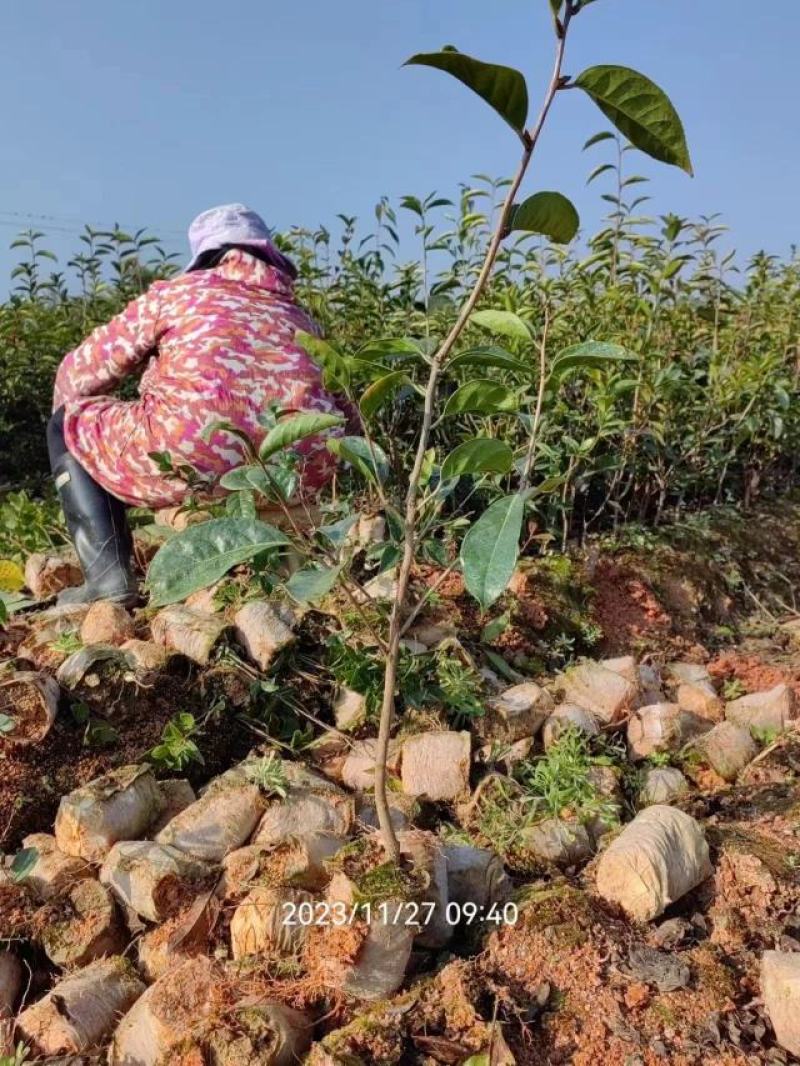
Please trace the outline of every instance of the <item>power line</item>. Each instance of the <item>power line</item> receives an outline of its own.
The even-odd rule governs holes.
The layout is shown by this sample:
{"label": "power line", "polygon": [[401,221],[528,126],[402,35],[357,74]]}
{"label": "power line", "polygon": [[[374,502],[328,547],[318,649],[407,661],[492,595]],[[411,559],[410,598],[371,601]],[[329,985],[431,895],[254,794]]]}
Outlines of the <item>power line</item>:
{"label": "power line", "polygon": [[[52,232],[74,233],[79,235],[85,233],[86,222],[77,216],[64,216],[14,211],[6,209],[0,209],[0,225],[18,225],[22,222],[36,223],[39,228]],[[95,223],[88,223],[91,229],[108,232],[118,225],[126,231],[143,229],[150,234],[167,237],[179,237],[185,239],[186,230],[169,227],[161,228],[157,226],[128,226],[116,222],[112,225]]]}

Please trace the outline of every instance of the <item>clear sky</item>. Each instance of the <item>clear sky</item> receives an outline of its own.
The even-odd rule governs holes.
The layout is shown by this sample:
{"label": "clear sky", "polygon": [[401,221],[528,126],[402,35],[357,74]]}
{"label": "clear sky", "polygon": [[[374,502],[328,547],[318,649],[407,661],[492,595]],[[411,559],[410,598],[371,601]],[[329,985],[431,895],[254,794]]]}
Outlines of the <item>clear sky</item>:
{"label": "clear sky", "polygon": [[[232,0],[27,0],[3,5],[0,77],[0,293],[5,292],[12,255],[5,250],[16,225],[31,221],[48,231],[48,243],[59,252],[76,249],[80,223],[150,225],[183,249],[180,234],[195,213],[217,203],[241,199],[259,210],[273,226],[335,224],[338,211],[369,217],[379,195],[450,193],[473,172],[507,174],[515,164],[518,145],[513,135],[481,101],[439,71],[400,67],[407,55],[451,43],[482,58],[509,63],[525,71],[534,104],[540,97],[551,65],[552,39],[547,0]],[[731,243],[747,254],[761,247],[784,254],[800,234],[796,206],[800,152],[797,76],[800,48],[799,0],[598,0],[575,22],[565,70],[574,74],[594,63],[618,62],[644,71],[667,90],[684,118],[697,174],[693,180],[676,170],[648,162],[654,211],[693,214],[721,211],[732,230]],[[576,92],[559,97],[528,188],[558,188],[575,200],[587,230],[596,228],[602,213],[598,186],[584,187],[590,164],[580,146],[604,121],[586,96]]]}

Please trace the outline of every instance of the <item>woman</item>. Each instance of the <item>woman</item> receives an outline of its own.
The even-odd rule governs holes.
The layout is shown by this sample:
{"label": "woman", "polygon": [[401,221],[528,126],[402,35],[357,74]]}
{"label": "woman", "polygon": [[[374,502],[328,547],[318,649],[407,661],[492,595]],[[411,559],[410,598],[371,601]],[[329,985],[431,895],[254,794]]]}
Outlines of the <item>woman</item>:
{"label": "woman", "polygon": [[[53,415],[47,428],[51,465],[71,536],[84,573],[85,584],[62,594],[61,602],[86,603],[103,598],[131,604],[138,593],[131,563],[132,542],[125,516],[125,504],[158,508],[179,505],[188,492],[184,482],[162,472],[150,453],[165,453],[212,479],[241,464],[244,456],[235,436],[224,432],[202,433],[213,421],[226,420],[258,444],[266,432],[257,419],[275,403],[283,410],[342,413],[335,398],[323,391],[320,370],[294,341],[296,330],[316,332],[314,324],[293,299],[294,266],[273,244],[269,230],[258,214],[237,203],[211,209],[196,217],[189,230],[192,259],[183,275],[156,283],[105,326],[100,327],[62,361],[56,377]],[[336,463],[319,436],[297,445],[301,491],[307,497],[327,482]],[[138,401],[129,402],[105,396],[126,378],[142,370]]]}

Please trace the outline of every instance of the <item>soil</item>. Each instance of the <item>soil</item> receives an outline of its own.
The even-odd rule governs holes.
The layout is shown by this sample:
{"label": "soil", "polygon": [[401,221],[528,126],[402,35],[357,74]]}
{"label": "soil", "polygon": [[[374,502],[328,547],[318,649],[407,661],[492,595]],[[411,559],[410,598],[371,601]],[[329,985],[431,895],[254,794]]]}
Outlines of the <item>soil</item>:
{"label": "soil", "polygon": [[[34,746],[12,746],[0,738],[0,851],[14,851],[29,832],[50,831],[61,796],[114,768],[138,762],[158,743],[165,725],[177,711],[187,711],[200,718],[207,706],[198,688],[196,672],[181,668],[181,672],[162,675],[157,688],[144,688],[118,679],[116,690],[82,686],[63,703],[54,726],[45,739]],[[232,721],[224,728],[208,730],[198,741],[204,763],[190,765],[184,773],[198,786],[248,753],[257,738],[231,713]],[[85,721],[77,721],[66,705],[69,701],[89,707],[92,719],[110,726],[117,736],[103,747],[95,746]],[[163,776],[176,776],[166,768]]]}
{"label": "soil", "polygon": [[781,683],[789,684],[800,697],[800,655],[797,648],[788,652],[780,646],[768,641],[760,641],[759,653],[747,651],[747,645],[731,650],[726,650],[709,662],[708,667],[713,678],[724,682],[737,681],[742,685],[742,694],[768,690]]}
{"label": "soil", "polygon": [[[768,745],[732,787],[698,764],[685,766],[694,787],[678,804],[703,823],[715,874],[647,926],[638,926],[593,895],[593,864],[563,873],[542,865],[516,873],[518,921],[460,931],[443,952],[414,952],[408,982],[398,994],[375,1005],[359,1004],[333,992],[340,970],[357,957],[368,931],[362,924],[310,927],[299,957],[250,957],[232,965],[214,991],[214,1015],[234,1017],[235,996],[269,997],[315,1014],[315,1035],[336,1062],[365,1066],[458,1066],[491,1048],[491,1066],[575,1063],[579,1066],[732,1066],[791,1061],[776,1043],[758,994],[760,953],[769,948],[800,952],[800,731]],[[525,559],[509,591],[490,612],[480,612],[455,573],[437,585],[438,611],[478,660],[486,623],[503,620],[490,647],[511,669],[548,677],[576,655],[631,655],[657,665],[676,658],[705,664],[727,698],[788,682],[800,696],[800,649],[778,625],[785,619],[786,579],[800,583],[800,508],[777,513],[743,523],[723,512],[720,527],[676,528],[672,541],[606,548],[596,543],[567,557]],[[180,658],[145,686],[116,670],[90,676],[63,700],[53,731],[39,744],[21,749],[0,741],[0,850],[11,853],[28,833],[50,830],[61,795],[115,767],[139,761],[159,740],[165,725],[177,711],[214,715],[197,739],[204,761],[183,771],[197,787],[247,754],[259,740],[240,712],[250,703],[250,678],[220,663],[201,671]],[[226,956],[233,903],[206,905],[212,885],[170,885],[171,914],[157,936],[195,952]],[[329,721],[330,686],[317,665],[324,629],[318,613],[301,636],[293,677],[275,676],[295,700]],[[0,927],[34,939],[44,917],[64,917],[57,904],[42,910],[22,887],[0,881]],[[383,856],[378,846],[360,845],[343,854],[339,865],[365,889],[386,890],[383,880],[368,881]],[[93,747],[86,714],[74,714],[76,704],[117,733],[106,747]],[[23,618],[2,634],[4,655],[13,656],[30,631]],[[194,989],[180,986],[168,990],[176,1019],[185,1017]],[[413,576],[419,592],[442,577],[435,567],[419,567]],[[432,829],[454,811],[428,805],[421,823]],[[268,728],[284,727],[289,713],[280,702]],[[137,621],[138,635],[147,636],[145,613]],[[50,979],[39,958],[41,987]],[[778,537],[791,516],[791,536]]]}
{"label": "soil", "polygon": [[48,717],[43,695],[30,683],[10,681],[0,686],[0,713],[14,719],[14,730],[0,742],[5,748],[15,744],[28,744],[40,738],[48,723]]}

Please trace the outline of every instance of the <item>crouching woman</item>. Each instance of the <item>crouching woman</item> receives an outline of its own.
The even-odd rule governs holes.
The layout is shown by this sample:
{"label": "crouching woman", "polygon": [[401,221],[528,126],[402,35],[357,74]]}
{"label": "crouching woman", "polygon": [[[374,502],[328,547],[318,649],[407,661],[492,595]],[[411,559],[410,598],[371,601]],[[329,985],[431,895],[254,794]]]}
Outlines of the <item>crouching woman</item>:
{"label": "crouching woman", "polygon": [[[126,505],[160,508],[180,505],[189,490],[184,482],[162,472],[150,453],[164,452],[213,480],[241,463],[244,459],[234,437],[223,432],[202,433],[213,422],[224,419],[259,444],[266,431],[258,419],[274,403],[284,412],[307,411],[342,414],[339,403],[322,388],[321,371],[294,341],[296,330],[316,332],[316,326],[294,300],[295,267],[274,245],[268,228],[256,213],[235,203],[206,211],[195,219],[188,231],[192,258],[184,274],[155,284],[106,325],[100,327],[62,361],[55,381],[54,412],[47,428],[51,466],[67,523],[86,582],[61,594],[61,602],[83,603],[106,599],[128,604],[136,600],[137,588],[132,569],[132,540],[126,519]],[[336,462],[318,436],[297,445],[300,494],[308,500],[329,480]],[[105,395],[141,370],[138,400],[128,401]]]}

